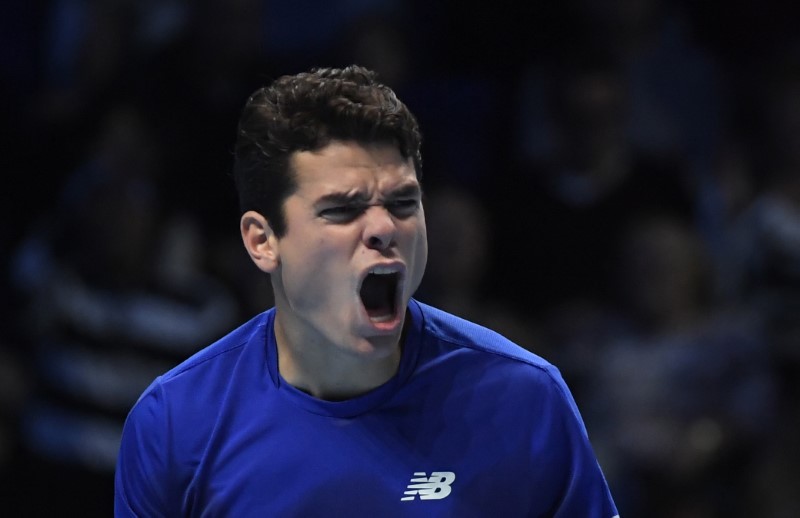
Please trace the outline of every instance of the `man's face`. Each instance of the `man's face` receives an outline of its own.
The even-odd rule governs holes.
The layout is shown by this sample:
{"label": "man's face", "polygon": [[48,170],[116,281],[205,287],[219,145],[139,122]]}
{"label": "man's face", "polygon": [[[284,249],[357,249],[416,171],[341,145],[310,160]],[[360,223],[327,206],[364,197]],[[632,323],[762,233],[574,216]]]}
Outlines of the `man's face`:
{"label": "man's face", "polygon": [[312,344],[339,348],[342,352],[368,357],[382,357],[395,351],[401,336],[407,303],[421,282],[427,259],[427,237],[420,188],[412,161],[404,159],[393,145],[366,145],[335,141],[320,150],[296,152],[290,161],[296,176],[297,190],[283,202],[287,233],[277,241],[278,264],[272,275],[278,311],[278,322],[288,339],[303,339],[305,346]]}

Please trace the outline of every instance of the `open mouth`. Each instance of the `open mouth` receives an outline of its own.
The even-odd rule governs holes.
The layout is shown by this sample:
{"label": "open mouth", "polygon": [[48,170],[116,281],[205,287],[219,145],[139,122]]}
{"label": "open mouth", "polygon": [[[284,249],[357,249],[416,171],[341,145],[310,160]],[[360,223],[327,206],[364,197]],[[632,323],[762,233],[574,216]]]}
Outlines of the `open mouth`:
{"label": "open mouth", "polygon": [[391,321],[394,317],[396,313],[396,297],[399,281],[399,272],[393,272],[383,273],[374,271],[366,276],[362,284],[360,292],[360,296],[370,320],[374,322],[384,322]]}

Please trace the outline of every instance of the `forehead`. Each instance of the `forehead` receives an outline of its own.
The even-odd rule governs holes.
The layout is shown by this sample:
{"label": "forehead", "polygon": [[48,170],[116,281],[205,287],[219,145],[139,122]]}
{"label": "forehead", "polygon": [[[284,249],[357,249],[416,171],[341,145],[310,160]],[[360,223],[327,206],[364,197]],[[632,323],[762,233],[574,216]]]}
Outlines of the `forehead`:
{"label": "forehead", "polygon": [[334,141],[319,150],[297,152],[292,155],[291,162],[297,185],[297,193],[306,196],[315,196],[337,191],[368,191],[392,189],[410,184],[418,185],[415,168],[411,159],[404,159],[397,148],[389,144],[364,144],[353,142]]}

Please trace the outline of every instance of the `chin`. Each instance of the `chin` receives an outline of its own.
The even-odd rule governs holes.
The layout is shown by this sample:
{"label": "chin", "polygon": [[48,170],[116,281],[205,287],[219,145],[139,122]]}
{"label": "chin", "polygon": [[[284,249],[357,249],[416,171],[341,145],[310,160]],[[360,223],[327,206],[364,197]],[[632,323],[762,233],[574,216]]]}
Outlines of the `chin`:
{"label": "chin", "polygon": [[398,335],[386,335],[369,337],[359,339],[355,345],[355,353],[359,356],[365,359],[371,359],[378,360],[390,357],[399,349],[400,336]]}

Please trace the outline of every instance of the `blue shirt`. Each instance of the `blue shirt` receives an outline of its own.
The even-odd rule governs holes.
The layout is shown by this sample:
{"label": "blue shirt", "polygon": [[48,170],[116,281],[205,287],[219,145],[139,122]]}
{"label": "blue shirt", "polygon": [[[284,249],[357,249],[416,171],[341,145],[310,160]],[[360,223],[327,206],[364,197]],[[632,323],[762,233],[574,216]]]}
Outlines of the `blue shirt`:
{"label": "blue shirt", "polygon": [[280,377],[273,327],[275,309],[265,312],[155,380],[133,408],[126,421],[116,472],[115,516],[232,516],[236,517],[347,516],[542,516],[611,518],[618,514],[574,401],[555,367],[492,331],[413,300],[408,304],[410,323],[398,372],[385,384],[361,396],[341,402],[321,401],[289,385]]}

